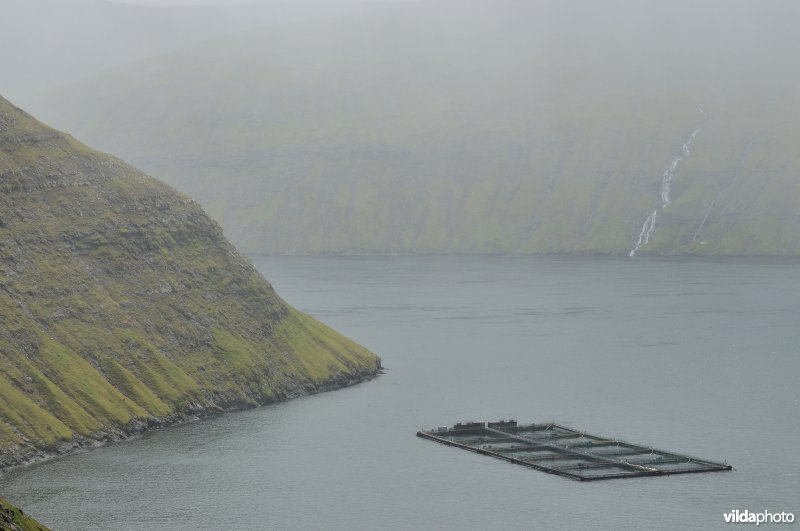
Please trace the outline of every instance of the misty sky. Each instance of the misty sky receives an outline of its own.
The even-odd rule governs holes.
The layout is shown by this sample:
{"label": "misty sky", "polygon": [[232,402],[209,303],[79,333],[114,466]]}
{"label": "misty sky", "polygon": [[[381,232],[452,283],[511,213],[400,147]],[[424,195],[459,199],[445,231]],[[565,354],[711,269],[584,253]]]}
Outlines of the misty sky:
{"label": "misty sky", "polygon": [[[242,4],[287,2],[285,0],[108,0],[113,2],[120,3],[151,5],[209,5],[213,4],[220,5],[231,5]],[[291,0],[295,2],[304,1],[313,1],[317,2],[322,1],[335,2],[341,0]],[[380,2],[404,1],[402,0],[365,0],[363,1]]]}

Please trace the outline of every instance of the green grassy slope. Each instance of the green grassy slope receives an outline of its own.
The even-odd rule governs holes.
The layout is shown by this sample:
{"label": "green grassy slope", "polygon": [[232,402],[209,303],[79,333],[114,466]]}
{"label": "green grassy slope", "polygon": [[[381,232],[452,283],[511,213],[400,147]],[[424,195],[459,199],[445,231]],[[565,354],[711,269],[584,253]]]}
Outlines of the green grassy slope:
{"label": "green grassy slope", "polygon": [[68,136],[48,128],[0,98],[0,467],[29,459],[42,450],[52,450],[93,439],[118,436],[191,413],[250,406],[357,381],[376,373],[380,362],[373,354],[284,303],[251,264],[226,241],[221,230],[194,201],[118,160],[85,147]]}
{"label": "green grassy slope", "polygon": [[0,529],[11,531],[48,531],[48,528],[42,525],[30,516],[24,514],[22,510],[14,506],[4,499],[0,498]]}
{"label": "green grassy slope", "polygon": [[451,3],[418,3],[388,7],[373,15],[242,34],[182,52],[118,68],[37,101],[37,108],[55,122],[161,176],[198,199],[223,226],[233,241],[249,252],[280,253],[355,252],[628,253],[649,213],[660,205],[661,176],[695,127],[702,128],[674,176],[670,206],[660,213],[652,241],[640,252],[800,255],[800,225],[794,205],[800,200],[798,136],[800,70],[790,53],[800,44],[789,19],[799,14],[797,4],[782,1],[612,2],[474,2],[468,10]]}

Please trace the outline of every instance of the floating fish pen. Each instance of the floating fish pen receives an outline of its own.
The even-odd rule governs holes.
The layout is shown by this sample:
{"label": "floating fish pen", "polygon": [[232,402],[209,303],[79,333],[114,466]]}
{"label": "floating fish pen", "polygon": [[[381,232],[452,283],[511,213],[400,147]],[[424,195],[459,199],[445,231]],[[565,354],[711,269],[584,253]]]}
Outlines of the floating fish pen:
{"label": "floating fish pen", "polygon": [[582,481],[722,471],[728,471],[733,468],[727,464],[656,449],[650,447],[593,435],[571,429],[554,423],[519,425],[513,419],[494,422],[469,422],[417,432],[417,436],[451,446],[490,456],[548,473]]}

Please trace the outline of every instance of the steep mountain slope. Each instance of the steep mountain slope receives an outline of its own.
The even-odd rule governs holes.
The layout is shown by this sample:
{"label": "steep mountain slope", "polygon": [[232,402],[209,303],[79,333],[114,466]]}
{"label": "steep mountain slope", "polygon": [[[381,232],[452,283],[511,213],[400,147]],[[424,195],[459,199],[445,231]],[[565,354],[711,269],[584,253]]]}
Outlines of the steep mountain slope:
{"label": "steep mountain slope", "polygon": [[118,160],[85,147],[69,137],[41,124],[5,100],[0,100],[0,467],[15,464],[75,446],[118,436],[175,420],[189,414],[252,406],[355,382],[373,375],[379,370],[379,358],[282,301],[258,272],[225,239],[220,228],[193,200]]}
{"label": "steep mountain slope", "polygon": [[[36,108],[54,122],[164,178],[194,196],[224,226],[230,238],[248,252],[412,252],[629,253],[636,245],[646,219],[658,210],[656,222],[637,252],[800,255],[800,219],[794,205],[800,200],[798,136],[800,70],[792,56],[800,38],[790,22],[800,14],[798,4],[780,0],[689,1],[506,2],[430,2],[391,6],[371,15],[247,33],[176,54],[115,69],[37,101]],[[698,129],[689,150],[670,174],[668,205],[661,210],[664,174],[681,155],[684,142]]]}

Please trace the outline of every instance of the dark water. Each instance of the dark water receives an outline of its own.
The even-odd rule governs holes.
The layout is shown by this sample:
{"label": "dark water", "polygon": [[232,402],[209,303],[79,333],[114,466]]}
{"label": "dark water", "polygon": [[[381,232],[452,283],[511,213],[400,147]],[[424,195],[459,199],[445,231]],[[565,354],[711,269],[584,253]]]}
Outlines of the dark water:
{"label": "dark water", "polygon": [[[62,529],[206,528],[397,529],[659,529],[725,527],[722,514],[733,509],[800,512],[800,392],[797,382],[800,371],[800,262],[722,262],[492,257],[340,257],[336,258],[257,258],[255,263],[285,298],[380,354],[389,372],[378,379],[352,388],[182,426],[10,474],[2,479],[2,493],[47,523]],[[623,480],[583,484],[416,439],[415,430],[467,419],[495,419],[503,416],[528,421],[557,420],[577,428],[733,463],[735,472]]]}

